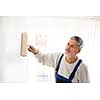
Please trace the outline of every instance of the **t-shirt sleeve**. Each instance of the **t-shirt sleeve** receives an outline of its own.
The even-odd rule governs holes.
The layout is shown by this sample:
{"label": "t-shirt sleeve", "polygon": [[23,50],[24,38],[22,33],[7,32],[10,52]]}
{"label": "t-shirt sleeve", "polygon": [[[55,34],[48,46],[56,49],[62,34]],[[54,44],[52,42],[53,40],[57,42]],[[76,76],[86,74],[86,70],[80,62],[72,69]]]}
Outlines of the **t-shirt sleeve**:
{"label": "t-shirt sleeve", "polygon": [[82,63],[79,68],[78,72],[79,80],[80,83],[90,83],[89,72],[88,74],[88,69],[87,65],[86,65],[83,63]]}
{"label": "t-shirt sleeve", "polygon": [[49,53],[45,54],[44,52],[44,54],[40,52],[39,53],[35,55],[35,56],[40,63],[44,65],[53,67],[54,68],[56,67],[56,63],[58,56],[59,58],[60,53]]}

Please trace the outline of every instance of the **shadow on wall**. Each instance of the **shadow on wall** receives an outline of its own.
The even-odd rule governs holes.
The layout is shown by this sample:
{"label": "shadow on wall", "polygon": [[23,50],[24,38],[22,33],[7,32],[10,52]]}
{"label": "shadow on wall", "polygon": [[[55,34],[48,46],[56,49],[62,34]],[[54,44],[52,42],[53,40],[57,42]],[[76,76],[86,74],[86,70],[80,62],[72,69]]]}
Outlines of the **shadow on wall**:
{"label": "shadow on wall", "polygon": [[0,82],[3,82],[4,78],[4,70],[3,72],[4,68],[4,63],[5,49],[5,44],[4,35],[2,23],[2,17],[0,17]]}
{"label": "shadow on wall", "polygon": [[4,73],[3,69],[4,63],[3,65],[3,60],[0,55],[0,83],[3,82],[4,82]]}
{"label": "shadow on wall", "polygon": [[5,47],[4,38],[4,34],[2,34],[1,30],[0,32],[0,82],[3,82],[4,78],[4,73],[3,68],[4,70],[4,66],[5,62],[4,64],[5,57],[4,59],[5,55],[5,49],[4,45]]}

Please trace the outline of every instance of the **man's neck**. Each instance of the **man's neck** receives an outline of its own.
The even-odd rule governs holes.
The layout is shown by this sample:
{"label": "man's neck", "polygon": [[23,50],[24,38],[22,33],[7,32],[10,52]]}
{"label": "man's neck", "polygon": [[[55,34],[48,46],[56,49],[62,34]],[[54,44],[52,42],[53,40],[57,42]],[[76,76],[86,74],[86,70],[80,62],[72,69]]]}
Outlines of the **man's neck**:
{"label": "man's neck", "polygon": [[74,63],[78,58],[76,55],[75,57],[68,58],[70,57],[65,57],[65,60],[70,64]]}

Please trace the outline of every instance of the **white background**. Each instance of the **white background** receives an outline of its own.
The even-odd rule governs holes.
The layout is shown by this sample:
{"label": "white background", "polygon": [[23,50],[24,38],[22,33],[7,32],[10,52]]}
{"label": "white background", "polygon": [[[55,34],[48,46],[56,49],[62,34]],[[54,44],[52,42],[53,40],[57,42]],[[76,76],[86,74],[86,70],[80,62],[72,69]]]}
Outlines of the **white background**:
{"label": "white background", "polygon": [[[3,100],[8,100],[6,99],[15,100],[13,99],[18,100],[26,99],[25,100],[29,99],[31,100],[35,99],[39,100],[44,99],[44,100],[49,99],[60,99],[58,100],[65,99],[69,99],[71,100],[76,99],[80,100],[81,99],[95,99],[100,98],[99,93],[99,87],[100,89],[99,83],[100,81],[99,76],[99,52],[100,48],[99,43],[99,35],[100,29],[98,25],[99,25],[99,21],[97,21],[97,26],[96,30],[90,28],[89,33],[93,33],[95,34],[91,34],[87,37],[83,35],[80,35],[86,40],[89,38],[88,44],[90,44],[85,47],[86,52],[85,50],[83,53],[85,52],[85,56],[82,55],[83,59],[84,57],[87,59],[86,62],[89,66],[91,81],[93,83],[87,84],[63,84],[45,83],[35,83],[31,82],[21,83],[1,83],[0,86],[0,95],[1,93],[0,99]],[[80,15],[88,15],[86,16],[92,15],[94,16],[99,15],[98,12],[99,8],[98,7],[99,3],[95,0],[94,2],[92,1],[86,1],[82,2],[78,1],[72,1],[65,3],[63,3],[59,1],[53,2],[55,1],[46,2],[48,1],[42,2],[44,1],[39,1],[32,3],[30,3],[30,1],[26,2],[22,2],[6,1],[6,3],[5,4],[5,0],[1,6],[0,12],[4,12],[0,15],[4,16],[5,14],[6,16],[10,14],[11,15],[34,15],[41,15],[46,16],[44,15],[56,16],[54,15],[59,16],[59,15],[64,16],[72,15],[76,16]],[[4,42],[3,43],[8,43],[4,41],[3,41],[6,36],[5,34],[2,34],[2,39],[0,35],[0,39]],[[4,47],[1,42],[2,49],[0,49],[2,51]],[[0,53],[4,58],[5,60],[5,56],[2,54],[4,53]],[[4,66],[5,64],[2,62],[0,63]],[[29,6],[28,7],[28,3],[31,5]],[[92,27],[94,27],[94,23],[93,26],[89,26]],[[0,70],[1,73],[3,71],[1,70]],[[90,69],[90,65],[92,66]],[[43,10],[47,9],[46,10],[46,11]],[[37,10],[36,11],[36,12],[33,11]],[[11,35],[7,36],[10,37],[10,36]],[[93,45],[91,44],[92,42],[93,44]],[[89,46],[90,48],[87,47]],[[42,7],[41,5],[42,3]],[[33,7],[34,5],[34,9]],[[0,34],[1,36],[1,32]],[[94,43],[93,41],[94,39]]]}
{"label": "white background", "polygon": [[[97,79],[95,78],[97,73],[96,69],[98,69],[99,56],[98,55],[99,49],[99,45],[96,44],[99,42],[100,22],[100,17],[90,16],[92,17],[87,17],[83,16],[79,17],[73,17],[55,16],[48,17],[44,16],[30,16],[15,16],[17,17],[11,16],[4,16],[0,17],[1,23],[0,22],[1,28],[1,37],[4,36],[1,39],[1,65],[0,70],[1,68],[1,75],[0,82],[20,82],[33,81],[37,78],[38,74],[47,74],[48,78],[44,81],[48,81],[52,82],[52,75],[54,70],[47,67],[47,68],[38,63],[32,54],[28,53],[28,57],[22,57],[20,56],[21,44],[21,33],[23,32],[27,32],[28,40],[28,44],[30,44],[34,46],[44,53],[49,52],[64,52],[65,47],[71,36],[76,35],[81,36],[84,41],[84,45],[82,50],[78,56],[83,59],[83,61],[87,64],[90,76],[91,83],[96,83]],[[94,67],[95,65],[95,69],[94,71]]]}

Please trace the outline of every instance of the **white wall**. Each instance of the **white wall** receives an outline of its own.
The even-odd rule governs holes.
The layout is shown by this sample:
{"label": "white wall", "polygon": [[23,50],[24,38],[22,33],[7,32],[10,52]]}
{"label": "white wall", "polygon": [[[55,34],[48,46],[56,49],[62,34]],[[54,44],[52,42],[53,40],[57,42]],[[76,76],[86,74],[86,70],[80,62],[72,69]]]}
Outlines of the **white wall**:
{"label": "white wall", "polygon": [[[0,43],[1,47],[0,52],[0,82],[24,82],[28,81],[33,82],[37,82],[39,81],[37,77],[37,75],[45,73],[46,74],[48,74],[48,79],[45,79],[46,82],[51,82],[52,79],[54,82],[53,73],[53,69],[42,67],[42,65],[38,63],[32,54],[28,53],[28,56],[24,58],[20,56],[20,43],[21,33],[23,32],[27,32],[28,34],[28,43],[34,45],[43,51],[48,52],[64,51],[65,46],[71,35],[78,35],[82,37],[84,41],[84,47],[82,51],[79,55],[89,67],[90,78],[92,82],[96,82],[98,80],[94,77],[98,77],[97,75],[99,65],[99,53],[98,53],[100,48],[99,44],[100,40],[99,38],[100,34],[99,35],[100,29],[100,18],[98,17],[29,17],[19,17],[15,16],[17,17],[0,17]],[[38,39],[38,44],[37,42]]]}
{"label": "white wall", "polygon": [[[21,34],[22,30],[25,30],[24,26],[23,26],[25,22],[26,21],[25,18],[23,20],[23,17],[18,18],[16,17],[0,17],[0,19],[2,23],[0,23],[1,27],[2,25],[1,30],[3,31],[0,31],[0,38],[2,38],[1,40],[0,40],[2,44],[1,43],[2,48],[1,46],[1,52],[0,52],[3,57],[3,61],[2,62],[0,62],[4,64],[0,66],[1,69],[3,70],[2,73],[0,80],[0,82],[23,82],[27,80],[27,73],[28,69],[27,64],[27,58],[22,58],[20,55],[20,50],[21,38]],[[22,22],[24,21],[24,23]],[[3,38],[2,37],[3,35]],[[1,58],[2,60],[2,57]]]}

